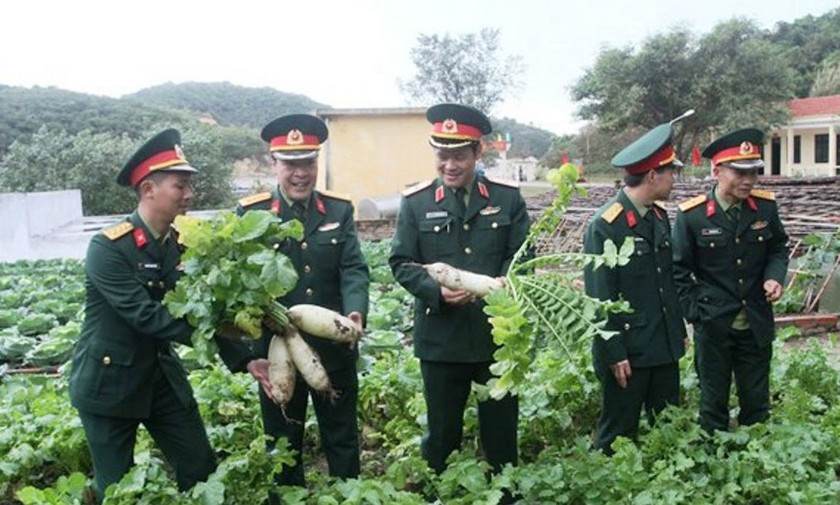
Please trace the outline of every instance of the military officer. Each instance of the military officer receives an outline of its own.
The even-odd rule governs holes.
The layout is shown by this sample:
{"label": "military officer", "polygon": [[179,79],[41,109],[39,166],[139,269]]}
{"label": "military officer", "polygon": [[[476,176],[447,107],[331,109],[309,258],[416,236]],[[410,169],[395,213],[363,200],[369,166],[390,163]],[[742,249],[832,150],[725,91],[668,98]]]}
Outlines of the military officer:
{"label": "military officer", "polygon": [[684,353],[685,329],[673,279],[671,230],[666,210],[656,201],[667,199],[673,186],[675,173],[682,164],[676,157],[673,149],[671,123],[666,123],[655,128],[616,154],[610,163],[624,172],[624,187],[597,212],[588,226],[584,241],[585,253],[603,254],[605,241],[610,240],[620,247],[628,236],[634,241],[634,253],[628,265],[612,268],[585,269],[585,288],[588,295],[604,300],[627,300],[633,313],[610,314],[606,329],[619,332],[608,341],[597,337],[593,342],[593,361],[596,374],[602,387],[602,409],[596,433],[595,448],[612,455],[612,442],[619,436],[635,438],[643,407],[651,424],[655,421],[655,416],[668,405],[678,404],[679,398],[679,359]]}
{"label": "military officer", "polygon": [[[414,352],[420,360],[427,411],[427,431],[422,442],[422,455],[434,471],[441,472],[450,453],[461,446],[464,408],[473,382],[484,384],[491,378],[490,367],[495,349],[487,317],[482,311],[484,303],[463,291],[452,291],[436,283],[420,265],[440,261],[461,269],[495,277],[504,276],[513,256],[527,236],[530,224],[524,201],[516,184],[496,180],[476,173],[476,164],[481,154],[481,137],[491,132],[491,124],[484,114],[473,108],[456,104],[439,104],[428,109],[427,118],[433,126],[429,141],[434,151],[438,177],[406,190],[403,194],[389,262],[397,281],[415,296],[414,327]],[[518,405],[516,397],[508,396],[501,400],[479,401],[478,410],[481,442],[485,457],[496,472],[506,463],[517,464],[517,433]]]}
{"label": "military officer", "polygon": [[[130,469],[138,424],[143,424],[174,468],[179,488],[183,490],[206,478],[215,468],[215,458],[207,437],[184,369],[170,342],[189,344],[193,329],[185,320],[174,319],[161,302],[165,292],[173,288],[179,275],[180,251],[171,224],[177,215],[185,213],[192,198],[190,177],[197,170],[188,164],[180,147],[180,136],[178,130],[168,129],[149,139],[122,168],[117,180],[120,185],[134,187],[139,201],[137,209],[125,220],[93,237],[88,248],[85,266],[86,278],[85,319],[80,339],[75,348],[70,383],[70,399],[79,412],[92,456],[94,471],[94,491],[100,501],[108,485],[117,481]],[[223,358],[230,367],[248,370],[267,386],[267,360],[256,360],[244,345],[225,339],[218,339]]]}
{"label": "military officer", "polygon": [[[295,289],[278,301],[286,306],[305,303],[319,305],[346,315],[361,327],[368,309],[369,269],[362,254],[354,222],[354,210],[351,202],[345,197],[315,188],[318,172],[317,160],[320,146],[328,137],[327,126],[318,118],[304,113],[279,117],[263,128],[261,136],[269,145],[271,158],[278,177],[278,185],[269,191],[240,199],[238,210],[239,214],[252,209],[271,210],[282,221],[297,219],[304,224],[304,237],[300,242],[288,241],[277,245],[279,250],[290,258],[299,276]],[[357,412],[358,384],[356,365],[358,350],[305,334],[304,338],[320,356],[333,386],[341,395],[334,401],[316,394],[311,395],[331,476],[356,478],[360,471]],[[302,464],[302,448],[309,391],[304,380],[298,376],[293,396],[284,413],[263,391],[260,398],[265,432],[275,438],[287,437],[291,448],[298,451],[295,467],[285,467],[276,480],[281,485],[304,485],[304,472]],[[259,343],[259,354],[266,357],[271,334],[267,331]]]}
{"label": "military officer", "polygon": [[769,416],[769,372],[774,334],[774,318],[771,304],[781,297],[788,264],[787,236],[780,220],[773,193],[754,189],[759,169],[764,166],[761,154],[763,134],[760,130],[749,128],[732,132],[717,139],[704,149],[703,156],[711,160],[717,183],[709,192],[691,199],[679,205],[674,234],[675,275],[686,320],[694,325],[695,355],[701,390],[700,423],[707,430],[727,430],[730,422],[728,403],[733,372],[739,399],[738,424],[747,425],[762,421]]}

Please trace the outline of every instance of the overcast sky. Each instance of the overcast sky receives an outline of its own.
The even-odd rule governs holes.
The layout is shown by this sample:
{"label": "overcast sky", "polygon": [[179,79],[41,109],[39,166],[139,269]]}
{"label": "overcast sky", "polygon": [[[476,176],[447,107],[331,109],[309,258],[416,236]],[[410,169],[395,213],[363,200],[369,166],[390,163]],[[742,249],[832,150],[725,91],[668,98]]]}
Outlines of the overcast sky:
{"label": "overcast sky", "polygon": [[241,86],[264,87],[302,94],[336,108],[401,106],[407,103],[396,82],[411,78],[414,69],[409,54],[419,34],[465,34],[486,27],[500,29],[503,54],[522,55],[525,66],[522,89],[492,112],[497,116],[505,116],[559,133],[572,133],[578,129],[568,88],[591,66],[601,48],[641,44],[648,37],[676,26],[686,26],[698,35],[706,33],[718,22],[735,17],[753,18],[763,29],[810,14],[819,16],[838,6],[837,0],[702,0],[698,1],[650,0],[593,0],[583,1],[541,0],[415,0],[272,0],[201,1],[191,0],[145,0],[127,3],[117,0],[5,0],[0,25],[0,84],[23,86],[52,86],[75,91],[116,97],[165,82],[230,82]]}

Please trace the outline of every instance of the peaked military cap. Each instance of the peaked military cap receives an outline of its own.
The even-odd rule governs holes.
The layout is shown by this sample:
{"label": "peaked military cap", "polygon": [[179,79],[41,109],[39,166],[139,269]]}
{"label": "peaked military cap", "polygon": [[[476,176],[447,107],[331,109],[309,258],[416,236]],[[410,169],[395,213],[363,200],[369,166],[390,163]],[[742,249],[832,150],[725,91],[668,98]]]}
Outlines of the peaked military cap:
{"label": "peaked military cap", "polygon": [[178,130],[171,128],[159,133],[148,140],[137,150],[119,172],[117,179],[118,185],[135,187],[145,178],[152,173],[159,172],[185,172],[196,173],[196,169],[189,165],[180,146],[181,138]]}
{"label": "peaked military cap", "polygon": [[475,142],[479,142],[482,136],[492,132],[492,126],[486,115],[473,107],[450,103],[444,103],[431,106],[426,113],[427,119],[433,126],[429,141],[433,147],[445,149],[453,149],[463,147]]}
{"label": "peaked military cap", "polygon": [[715,140],[703,150],[702,156],[711,160],[713,166],[724,164],[735,169],[755,169],[764,167],[761,151],[764,135],[761,130],[754,128],[747,128],[731,132]]}
{"label": "peaked military cap", "polygon": [[639,175],[658,168],[672,164],[679,167],[683,165],[676,157],[672,142],[672,123],[665,123],[656,127],[620,151],[612,158],[611,163],[614,167],[623,169],[632,175]]}
{"label": "peaked military cap", "polygon": [[324,122],[318,117],[307,114],[291,114],[277,118],[266,125],[261,132],[262,139],[269,143],[269,149],[271,154],[275,159],[286,160],[308,159],[317,157],[321,145],[328,137],[328,130]]}

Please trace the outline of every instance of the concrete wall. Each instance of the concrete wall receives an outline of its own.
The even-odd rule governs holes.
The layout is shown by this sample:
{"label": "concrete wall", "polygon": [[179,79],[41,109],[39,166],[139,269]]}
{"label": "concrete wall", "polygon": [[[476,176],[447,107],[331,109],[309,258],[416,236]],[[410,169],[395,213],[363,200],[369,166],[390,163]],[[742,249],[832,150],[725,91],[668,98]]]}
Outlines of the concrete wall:
{"label": "concrete wall", "polygon": [[73,233],[69,234],[65,231],[83,220],[80,190],[65,190],[67,191],[24,193],[0,193],[0,257],[0,261],[7,262],[22,259],[40,259],[70,257],[82,257],[90,235],[83,236]]}

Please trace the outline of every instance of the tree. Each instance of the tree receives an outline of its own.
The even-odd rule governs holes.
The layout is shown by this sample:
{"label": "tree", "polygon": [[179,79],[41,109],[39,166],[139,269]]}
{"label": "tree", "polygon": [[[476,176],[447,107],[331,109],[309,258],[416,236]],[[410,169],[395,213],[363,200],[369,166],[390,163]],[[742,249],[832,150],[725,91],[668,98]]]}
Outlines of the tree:
{"label": "tree", "polygon": [[[79,189],[82,195],[83,214],[88,215],[119,214],[130,212],[136,205],[136,197],[132,189],[117,186],[116,179],[121,166],[144,140],[167,126],[158,125],[148,131],[139,139],[105,133],[93,133],[88,130],[72,135],[54,128],[43,126],[32,136],[14,142],[0,163],[0,191],[25,192]],[[188,161],[200,171],[193,178],[194,192],[193,209],[217,208],[232,205],[231,166],[222,156],[218,130],[204,125],[194,125],[180,128]]]}
{"label": "tree", "polygon": [[503,59],[500,53],[500,30],[486,28],[477,33],[471,33],[459,36],[422,34],[418,36],[417,46],[412,49],[410,54],[417,71],[410,81],[400,84],[400,90],[411,99],[422,103],[433,102],[452,102],[470,105],[486,113],[490,112],[494,106],[504,101],[505,94],[520,85],[518,78],[523,69],[522,57],[510,56]]}
{"label": "tree", "polygon": [[840,61],[825,64],[815,75],[810,91],[809,96],[813,97],[824,96],[828,96],[840,94]]}
{"label": "tree", "polygon": [[784,123],[787,119],[786,102],[792,98],[795,85],[793,73],[778,47],[769,42],[751,21],[735,19],[718,25],[707,35],[698,40],[686,30],[678,29],[649,38],[637,52],[632,48],[603,50],[592,67],[585,72],[572,89],[573,98],[581,104],[578,113],[579,117],[596,121],[600,128],[615,133],[634,127],[648,129],[669,121],[689,109],[696,109],[696,114],[681,122],[675,129],[674,143],[679,156],[685,159],[694,143],[708,143],[712,136],[737,127],[754,126],[765,129]]}

